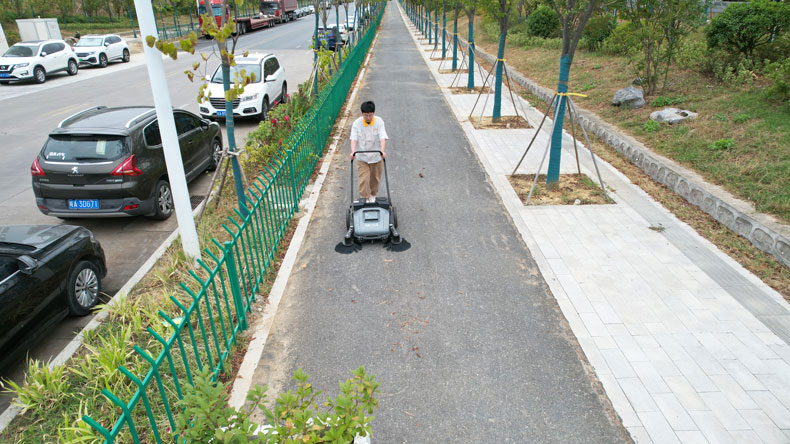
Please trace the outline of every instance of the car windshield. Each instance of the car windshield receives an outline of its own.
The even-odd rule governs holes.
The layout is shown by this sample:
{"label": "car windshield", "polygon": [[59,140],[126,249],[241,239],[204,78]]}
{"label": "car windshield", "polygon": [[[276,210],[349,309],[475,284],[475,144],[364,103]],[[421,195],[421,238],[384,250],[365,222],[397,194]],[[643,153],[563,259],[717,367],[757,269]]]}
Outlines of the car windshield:
{"label": "car windshield", "polygon": [[94,47],[101,46],[103,41],[103,37],[83,37],[73,46],[78,47]]}
{"label": "car windshield", "polygon": [[5,52],[4,57],[32,57],[36,53],[38,49],[38,45],[14,45]]}
{"label": "car windshield", "polygon": [[79,136],[65,135],[54,135],[49,138],[42,151],[42,155],[46,161],[102,161],[115,160],[124,155],[125,151],[124,136],[102,135]]}
{"label": "car windshield", "polygon": [[266,14],[274,14],[279,9],[279,3],[275,2],[261,2],[260,5],[261,11],[265,13]]}
{"label": "car windshield", "polygon": [[[247,76],[254,76],[254,81],[251,83],[259,83],[261,80],[261,65],[257,64],[237,64],[230,68],[229,82],[235,82],[238,73],[240,80],[242,69]],[[219,84],[223,82],[223,75],[221,67],[218,67],[210,82]]]}

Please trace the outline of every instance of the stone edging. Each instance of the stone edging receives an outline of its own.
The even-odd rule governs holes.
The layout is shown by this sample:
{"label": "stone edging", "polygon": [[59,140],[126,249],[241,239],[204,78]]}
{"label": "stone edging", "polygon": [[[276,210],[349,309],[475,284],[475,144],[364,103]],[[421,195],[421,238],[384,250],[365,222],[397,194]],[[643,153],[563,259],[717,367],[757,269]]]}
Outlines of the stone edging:
{"label": "stone edging", "polygon": [[[654,152],[634,138],[624,134],[592,112],[578,108],[580,124],[589,132],[598,136],[610,146],[622,154],[651,177],[702,210],[727,227],[750,241],[755,247],[774,256],[781,263],[790,268],[790,227],[779,222],[772,216],[757,212],[753,205],[737,198],[718,186],[709,184],[699,175]],[[554,91],[539,85],[513,69],[508,69],[511,79],[547,103],[553,99]],[[476,54],[492,65],[497,58],[476,47]],[[466,48],[467,44],[465,40],[459,37],[459,46]]]}

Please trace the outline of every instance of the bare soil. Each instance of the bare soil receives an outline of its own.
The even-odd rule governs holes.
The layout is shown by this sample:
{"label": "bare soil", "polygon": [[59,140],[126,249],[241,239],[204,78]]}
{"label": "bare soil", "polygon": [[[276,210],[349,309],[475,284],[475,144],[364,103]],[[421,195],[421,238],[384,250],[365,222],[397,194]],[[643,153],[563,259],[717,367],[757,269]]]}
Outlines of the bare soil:
{"label": "bare soil", "polygon": [[522,129],[531,128],[528,122],[522,116],[503,116],[495,121],[489,116],[484,116],[481,120],[479,116],[474,116],[469,119],[476,129]]}
{"label": "bare soil", "polygon": [[450,91],[454,94],[479,94],[482,92],[486,93],[490,92],[490,88],[486,87],[484,91],[482,87],[477,86],[472,89],[469,89],[464,86],[462,87],[449,87]]}
{"label": "bare soil", "polygon": [[458,69],[454,70],[450,69],[439,69],[439,73],[442,74],[454,74],[459,72],[462,73],[466,73],[469,71],[465,68],[463,69]]}
{"label": "bare soil", "polygon": [[[614,202],[608,199],[599,186],[584,174],[560,174],[559,187],[550,190],[546,188],[546,175],[538,175],[536,186],[529,203],[531,205],[580,205],[603,204],[613,204]],[[508,176],[509,181],[524,205],[525,204],[534,180],[534,175],[520,175]]]}

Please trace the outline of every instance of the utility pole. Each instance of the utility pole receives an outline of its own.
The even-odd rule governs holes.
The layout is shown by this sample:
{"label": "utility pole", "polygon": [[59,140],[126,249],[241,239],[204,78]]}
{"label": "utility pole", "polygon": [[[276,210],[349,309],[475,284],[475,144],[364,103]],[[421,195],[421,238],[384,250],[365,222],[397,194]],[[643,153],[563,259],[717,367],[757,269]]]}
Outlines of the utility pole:
{"label": "utility pole", "polygon": [[[165,73],[162,55],[159,51],[144,44],[143,46],[149,78],[151,85],[158,122],[175,210],[181,237],[182,246],[186,256],[193,260],[200,258],[200,247],[193,216],[190,201],[173,114],[173,110]],[[156,24],[151,0],[134,0],[136,12],[141,33],[141,37],[145,40],[145,36],[158,36]]]}

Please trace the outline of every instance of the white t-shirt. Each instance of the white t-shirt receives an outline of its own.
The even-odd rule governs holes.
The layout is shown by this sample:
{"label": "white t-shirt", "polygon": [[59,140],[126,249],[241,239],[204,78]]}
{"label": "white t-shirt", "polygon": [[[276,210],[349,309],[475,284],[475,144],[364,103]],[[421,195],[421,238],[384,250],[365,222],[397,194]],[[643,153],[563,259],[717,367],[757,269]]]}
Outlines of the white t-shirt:
{"label": "white t-shirt", "polygon": [[[364,122],[364,118],[360,117],[353,122],[351,129],[350,140],[354,140],[358,142],[357,151],[377,151],[381,149],[380,144],[380,139],[388,139],[383,118],[374,115],[373,119],[369,125]],[[379,153],[358,153],[355,158],[359,161],[367,163],[377,163],[382,159]]]}

